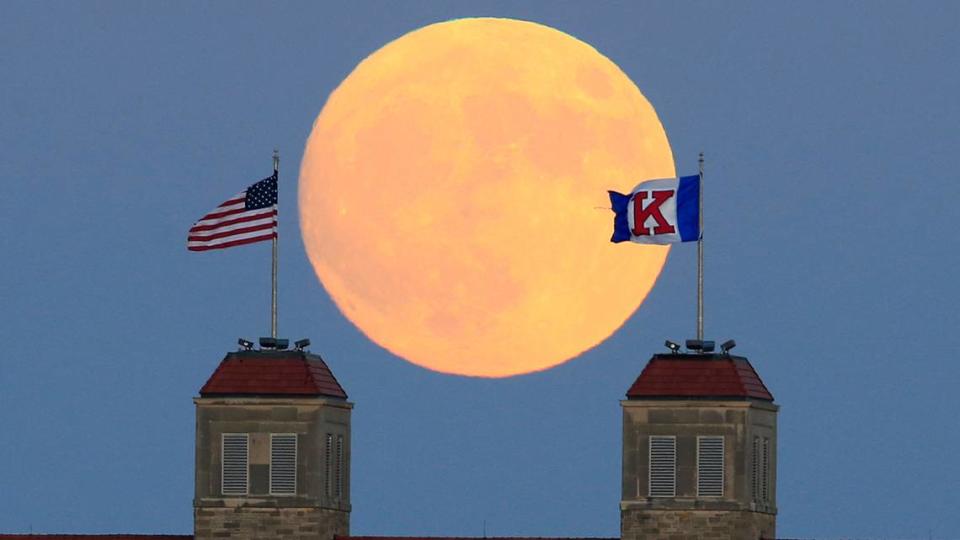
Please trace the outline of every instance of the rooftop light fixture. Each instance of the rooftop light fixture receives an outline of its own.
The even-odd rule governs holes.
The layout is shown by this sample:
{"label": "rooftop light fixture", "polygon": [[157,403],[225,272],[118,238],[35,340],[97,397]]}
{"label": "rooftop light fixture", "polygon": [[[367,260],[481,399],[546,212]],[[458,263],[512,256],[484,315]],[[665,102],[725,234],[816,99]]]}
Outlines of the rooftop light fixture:
{"label": "rooftop light fixture", "polygon": [[686,348],[689,350],[704,354],[711,353],[715,350],[715,342],[711,340],[704,340],[688,339],[686,342]]}

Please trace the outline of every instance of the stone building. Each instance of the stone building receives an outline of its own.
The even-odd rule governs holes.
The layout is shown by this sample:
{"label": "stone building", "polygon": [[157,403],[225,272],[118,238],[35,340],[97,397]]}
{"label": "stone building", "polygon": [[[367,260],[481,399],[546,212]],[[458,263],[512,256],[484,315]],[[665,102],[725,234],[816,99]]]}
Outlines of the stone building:
{"label": "stone building", "polygon": [[248,350],[227,354],[196,397],[196,449],[194,515],[194,535],[197,540],[265,538],[314,539],[348,535],[349,529],[350,495],[350,418],[352,406],[344,390],[321,358],[302,350]]}
{"label": "stone building", "polygon": [[[350,536],[351,404],[344,389],[321,357],[301,349],[287,350],[282,346],[252,350],[248,341],[246,349],[227,354],[196,396],[196,449],[193,535],[0,535],[0,540],[251,540],[255,539],[332,540],[425,540],[417,538]],[[621,404],[623,416],[621,538],[591,540],[698,539],[775,539],[777,410],[773,397],[746,358],[722,354],[675,353],[654,355],[628,390]]]}
{"label": "stone building", "polygon": [[621,501],[621,539],[628,540],[655,538],[754,539],[775,537],[776,505],[776,436],[778,407],[762,381],[746,358],[721,354],[663,354],[653,356],[629,390],[621,403],[623,412],[623,439]]}

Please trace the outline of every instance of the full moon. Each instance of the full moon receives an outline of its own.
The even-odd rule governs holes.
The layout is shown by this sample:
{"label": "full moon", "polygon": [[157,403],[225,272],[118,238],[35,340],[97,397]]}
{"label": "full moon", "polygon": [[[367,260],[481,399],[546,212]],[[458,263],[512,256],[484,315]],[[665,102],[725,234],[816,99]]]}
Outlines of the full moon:
{"label": "full moon", "polygon": [[552,368],[597,345],[618,329],[643,301],[660,273],[669,249],[663,246],[609,243],[613,219],[606,190],[628,190],[641,180],[675,176],[673,157],[664,129],[652,106],[620,68],[588,44],[556,29],[519,20],[481,18],[455,20],[426,26],[394,40],[364,59],[330,95],[307,140],[299,181],[300,222],[306,250],[315,272],[341,311],[371,340],[413,364],[444,373],[486,377],[505,377]]}

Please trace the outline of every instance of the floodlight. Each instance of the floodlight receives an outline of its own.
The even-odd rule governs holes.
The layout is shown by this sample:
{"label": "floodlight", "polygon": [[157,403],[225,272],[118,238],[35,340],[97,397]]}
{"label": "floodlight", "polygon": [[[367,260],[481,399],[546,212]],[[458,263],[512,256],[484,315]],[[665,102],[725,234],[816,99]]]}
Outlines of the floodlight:
{"label": "floodlight", "polygon": [[243,350],[251,350],[254,344],[254,343],[248,340],[243,338],[239,338],[238,343]]}
{"label": "floodlight", "polygon": [[289,344],[289,340],[287,339],[283,339],[277,338],[275,341],[275,348],[278,350],[284,350],[288,348]]}
{"label": "floodlight", "polygon": [[301,350],[301,351],[307,347],[309,347],[311,342],[308,338],[304,338],[295,342],[295,347],[297,350]]}
{"label": "floodlight", "polygon": [[721,349],[724,354],[729,354],[729,351],[734,348],[736,344],[735,340],[731,339],[730,339],[721,344]]}
{"label": "floodlight", "polygon": [[680,348],[680,345],[670,340],[666,340],[665,342],[665,346],[669,349],[675,354],[677,354]]}
{"label": "floodlight", "polygon": [[277,348],[278,343],[276,338],[268,337],[262,337],[258,339],[261,348],[273,349]]}
{"label": "floodlight", "polygon": [[714,352],[715,348],[715,341],[710,340],[706,340],[702,342],[702,353],[710,353]]}

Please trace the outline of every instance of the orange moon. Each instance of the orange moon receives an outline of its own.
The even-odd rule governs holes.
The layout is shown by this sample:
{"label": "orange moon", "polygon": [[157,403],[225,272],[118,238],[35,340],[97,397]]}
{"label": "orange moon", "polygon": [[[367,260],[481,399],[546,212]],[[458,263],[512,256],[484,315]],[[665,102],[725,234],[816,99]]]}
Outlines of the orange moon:
{"label": "orange moon", "polygon": [[332,93],[312,127],[301,166],[299,189],[300,221],[306,251],[318,277],[345,316],[373,341],[412,363],[438,372],[483,377],[505,377],[547,369],[569,360],[606,339],[637,309],[652,287],[666,259],[668,247],[610,243],[613,218],[606,189],[626,191],[643,179],[674,177],[674,163],[667,137],[654,109],[628,77],[615,64],[586,43],[548,26],[510,19],[479,18],[455,20],[426,26],[394,40],[364,59]]}

